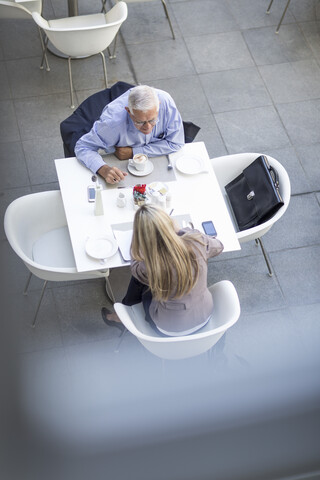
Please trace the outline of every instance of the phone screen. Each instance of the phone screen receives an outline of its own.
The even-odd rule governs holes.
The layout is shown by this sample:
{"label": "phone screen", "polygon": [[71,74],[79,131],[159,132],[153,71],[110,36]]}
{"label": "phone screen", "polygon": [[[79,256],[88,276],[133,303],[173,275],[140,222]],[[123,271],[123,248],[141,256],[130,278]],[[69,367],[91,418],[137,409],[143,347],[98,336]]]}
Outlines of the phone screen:
{"label": "phone screen", "polygon": [[93,186],[88,186],[88,200],[89,202],[93,202],[95,199],[95,187]]}
{"label": "phone screen", "polygon": [[216,230],[212,221],[204,221],[206,222],[202,222],[202,225],[205,233],[210,236],[216,236],[217,234]]}

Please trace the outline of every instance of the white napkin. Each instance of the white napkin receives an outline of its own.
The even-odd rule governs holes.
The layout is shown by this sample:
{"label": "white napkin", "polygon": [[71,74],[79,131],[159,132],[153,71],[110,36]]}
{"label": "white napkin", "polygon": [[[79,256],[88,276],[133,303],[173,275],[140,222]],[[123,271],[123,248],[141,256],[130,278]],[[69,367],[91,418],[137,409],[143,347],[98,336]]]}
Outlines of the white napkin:
{"label": "white napkin", "polygon": [[130,230],[113,230],[114,235],[116,239],[122,256],[125,261],[130,261],[131,259],[130,250],[132,238],[133,231],[132,229]]}

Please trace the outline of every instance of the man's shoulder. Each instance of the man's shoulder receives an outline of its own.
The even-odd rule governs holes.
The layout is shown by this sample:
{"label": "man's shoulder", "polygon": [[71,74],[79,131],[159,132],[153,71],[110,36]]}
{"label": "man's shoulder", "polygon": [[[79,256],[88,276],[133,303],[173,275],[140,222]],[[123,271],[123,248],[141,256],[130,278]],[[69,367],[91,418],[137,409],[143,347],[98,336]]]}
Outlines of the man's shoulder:
{"label": "man's shoulder", "polygon": [[155,89],[157,93],[160,100],[165,101],[169,103],[174,103],[172,96],[167,92],[163,90],[159,89]]}

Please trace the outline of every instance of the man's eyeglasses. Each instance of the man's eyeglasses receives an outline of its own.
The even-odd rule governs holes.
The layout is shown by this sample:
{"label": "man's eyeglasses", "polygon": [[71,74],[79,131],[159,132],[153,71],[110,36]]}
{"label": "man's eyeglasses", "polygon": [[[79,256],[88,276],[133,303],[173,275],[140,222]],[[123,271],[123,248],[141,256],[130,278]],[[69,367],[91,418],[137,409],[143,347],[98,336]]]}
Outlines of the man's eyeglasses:
{"label": "man's eyeglasses", "polygon": [[135,125],[139,127],[142,127],[149,123],[150,125],[154,126],[158,122],[158,118],[154,118],[156,119],[153,119],[145,121],[138,121],[132,120]]}

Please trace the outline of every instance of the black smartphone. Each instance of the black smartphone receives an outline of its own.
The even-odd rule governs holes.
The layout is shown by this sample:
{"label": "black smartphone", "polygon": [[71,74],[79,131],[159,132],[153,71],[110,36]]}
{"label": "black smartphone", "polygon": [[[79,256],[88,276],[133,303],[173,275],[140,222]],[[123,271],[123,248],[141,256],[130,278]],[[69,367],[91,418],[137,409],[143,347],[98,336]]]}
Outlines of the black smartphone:
{"label": "black smartphone", "polygon": [[205,233],[210,236],[215,237],[217,234],[216,230],[212,221],[204,221],[206,222],[202,222],[202,226]]}

